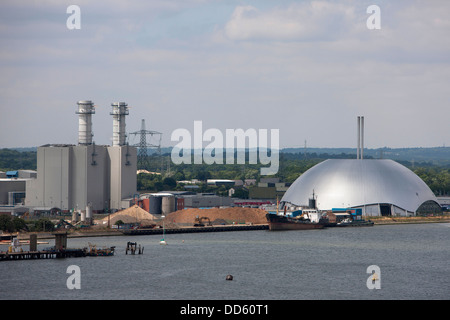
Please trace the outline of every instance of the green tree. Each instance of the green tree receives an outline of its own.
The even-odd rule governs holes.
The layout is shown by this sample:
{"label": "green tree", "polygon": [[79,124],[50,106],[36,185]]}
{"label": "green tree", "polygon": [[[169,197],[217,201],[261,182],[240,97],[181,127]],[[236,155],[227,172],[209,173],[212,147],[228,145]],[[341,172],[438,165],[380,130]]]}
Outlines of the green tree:
{"label": "green tree", "polygon": [[208,171],[204,169],[201,170],[196,173],[196,177],[198,180],[206,182],[207,180],[211,178],[211,173]]}
{"label": "green tree", "polygon": [[37,165],[37,151],[25,151],[21,152],[16,150],[8,149],[0,149],[0,171],[16,170],[25,169],[35,170]]}
{"label": "green tree", "polygon": [[21,218],[15,216],[14,218],[13,216],[12,222],[14,226],[15,231],[24,230],[28,230],[25,220]]}
{"label": "green tree", "polygon": [[34,231],[44,231],[49,232],[54,231],[54,224],[47,218],[40,218],[39,220],[35,221],[34,226]]}
{"label": "green tree", "polygon": [[15,230],[14,224],[12,220],[10,215],[5,214],[1,214],[0,217],[0,230],[8,232],[14,232]]}
{"label": "green tree", "polygon": [[117,220],[119,221],[116,221],[114,225],[120,226],[124,224],[125,223],[121,220]]}
{"label": "green tree", "polygon": [[158,191],[162,191],[164,190],[164,186],[162,182],[158,181],[156,181],[153,183],[153,187],[152,190],[156,191],[160,192]]}
{"label": "green tree", "polygon": [[175,188],[177,184],[175,180],[171,177],[165,177],[162,182],[165,189],[169,189],[167,190],[173,189]]}
{"label": "green tree", "polygon": [[171,177],[176,181],[180,181],[185,180],[185,176],[183,171],[178,171]]}

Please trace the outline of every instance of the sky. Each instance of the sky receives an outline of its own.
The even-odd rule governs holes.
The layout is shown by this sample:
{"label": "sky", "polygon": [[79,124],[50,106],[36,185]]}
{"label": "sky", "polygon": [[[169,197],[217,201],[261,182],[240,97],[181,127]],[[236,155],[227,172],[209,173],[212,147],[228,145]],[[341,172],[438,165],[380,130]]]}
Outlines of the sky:
{"label": "sky", "polygon": [[[99,0],[93,1],[72,0],[2,1],[0,7],[0,148],[33,147],[48,144],[78,144],[77,100],[92,100],[96,106],[93,122],[94,142],[110,146],[112,139],[111,103],[121,101],[128,103],[130,112],[126,120],[126,132],[139,131],[144,118],[147,130],[162,132],[162,147],[177,145],[177,141],[171,141],[171,133],[181,128],[194,132],[194,121],[202,121],[202,129],[278,129],[280,147],[332,147],[356,147],[357,116],[365,116],[365,148],[437,147],[450,145],[450,4],[449,0],[343,1],[207,0],[147,0],[137,1]],[[379,29],[369,29],[366,22],[374,14],[366,11],[371,4],[380,7]],[[66,12],[70,4],[80,7],[80,29],[68,29],[67,20],[73,23],[72,11]],[[128,134],[130,145],[140,141],[135,135]]]}

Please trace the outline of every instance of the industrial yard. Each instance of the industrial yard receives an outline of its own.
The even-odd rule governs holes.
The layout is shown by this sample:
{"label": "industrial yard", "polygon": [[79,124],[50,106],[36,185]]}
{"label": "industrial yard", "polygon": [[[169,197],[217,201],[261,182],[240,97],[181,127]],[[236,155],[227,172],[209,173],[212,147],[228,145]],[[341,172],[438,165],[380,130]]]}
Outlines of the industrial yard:
{"label": "industrial yard", "polygon": [[[37,148],[37,172],[21,170],[6,172],[0,194],[3,202],[9,201],[0,212],[12,217],[23,217],[27,221],[38,218],[47,219],[51,230],[68,232],[68,236],[130,234],[130,230],[152,229],[153,234],[163,228],[180,232],[246,230],[256,229],[250,226],[267,226],[265,206],[273,206],[279,202],[279,210],[292,205],[296,210],[310,208],[322,211],[356,209],[367,219],[372,219],[376,224],[437,222],[448,221],[448,214],[435,219],[428,216],[442,213],[442,208],[433,192],[419,176],[399,163],[388,159],[364,159],[364,117],[357,116],[357,159],[330,159],[314,164],[290,183],[286,183],[275,177],[236,180],[226,179],[209,179],[203,174],[200,184],[214,186],[218,192],[200,192],[197,179],[168,182],[161,187],[172,185],[173,189],[154,192],[143,192],[137,188],[137,176],[143,172],[138,167],[139,158],[136,146],[130,146],[126,139],[126,117],[130,113],[126,102],[111,102],[112,130],[112,146],[96,145],[93,140],[92,117],[95,113],[95,104],[90,100],[81,100],[77,102],[78,128],[78,145],[66,144],[47,144]],[[232,196],[243,189],[247,191],[247,197],[240,198]],[[311,206],[309,202],[312,192],[315,204]],[[314,191],[320,200],[315,202]]]}
{"label": "industrial yard", "polygon": [[[162,233],[163,226],[168,230],[176,230],[176,233],[191,232],[195,229],[199,232],[212,231],[253,230],[265,229],[264,227],[260,228],[255,226],[267,226],[267,221],[265,217],[266,211],[256,208],[245,208],[237,207],[204,209],[192,208],[175,211],[162,218],[154,219],[155,217],[136,205],[132,207],[107,216],[101,215],[103,217],[94,220],[92,226],[79,228],[79,227],[59,229],[52,232],[27,232],[23,231],[11,234],[25,241],[29,239],[30,234],[36,234],[38,239],[53,239],[55,231],[66,231],[69,238],[84,237],[121,236],[125,234],[146,234],[141,232],[130,233],[129,230],[147,230],[152,229],[154,234]],[[450,223],[450,213],[445,214],[416,217],[370,217],[376,227],[376,225],[419,224],[428,223]],[[114,224],[121,219],[127,225],[127,228],[118,228]],[[228,229],[221,229],[217,227],[224,227],[225,225]],[[216,227],[215,229],[209,229],[206,227]],[[248,226],[251,228],[242,228],[242,226]],[[108,227],[108,220],[109,219],[110,227]]]}
{"label": "industrial yard", "polygon": [[191,208],[174,212],[167,215],[164,219],[165,223],[181,226],[191,226],[200,222],[197,219],[204,218],[201,222],[205,224],[217,225],[240,224],[266,224],[267,222],[265,217],[266,211],[256,208],[247,208],[235,207],[233,208],[223,208],[201,209]]}

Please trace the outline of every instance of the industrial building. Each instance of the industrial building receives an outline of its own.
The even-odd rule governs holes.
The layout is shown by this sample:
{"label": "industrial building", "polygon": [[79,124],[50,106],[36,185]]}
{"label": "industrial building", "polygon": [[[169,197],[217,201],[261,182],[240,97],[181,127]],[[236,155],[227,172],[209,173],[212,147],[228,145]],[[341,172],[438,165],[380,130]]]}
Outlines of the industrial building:
{"label": "industrial building", "polygon": [[18,178],[13,179],[9,178],[0,178],[0,205],[5,205],[12,206],[24,202],[25,194],[26,182],[30,179]]}
{"label": "industrial building", "polygon": [[37,172],[33,170],[13,170],[15,171],[0,172],[0,214],[17,215],[23,214],[29,210],[24,205],[25,201],[26,187],[27,182],[36,178]]}
{"label": "industrial building", "polygon": [[411,170],[392,160],[384,159],[363,159],[364,143],[364,117],[358,117],[358,134],[357,159],[329,159],[318,164],[301,175],[289,188],[281,200],[282,205],[291,205],[308,207],[313,194],[317,196],[315,203],[318,210],[331,210],[335,208],[361,208],[363,215],[370,216],[391,215],[408,216],[426,213],[440,212],[440,207],[435,196],[428,186],[415,174]]}
{"label": "industrial building", "polygon": [[440,209],[435,196],[429,188],[420,178],[407,168],[392,160],[384,159],[368,159],[364,160],[346,159],[330,159],[320,163],[307,171],[296,180],[287,191],[280,202],[290,203],[300,206],[307,206],[313,193],[317,196],[316,201],[317,208],[321,210],[330,210],[334,208],[362,208],[362,214],[368,216],[391,215],[409,216],[435,209]]}
{"label": "industrial building", "polygon": [[113,129],[112,146],[97,145],[93,142],[92,121],[92,116],[95,112],[95,107],[92,101],[86,100],[77,102],[79,108],[76,112],[79,116],[78,145],[45,145],[38,147],[37,156],[37,179],[26,181],[26,206],[44,210],[52,208],[58,208],[62,210],[84,210],[89,206],[93,211],[118,210],[128,207],[123,199],[132,198],[136,195],[137,148],[126,145],[125,116],[129,114],[127,104],[123,102],[112,103]]}
{"label": "industrial building", "polygon": [[227,206],[233,206],[233,201],[231,198],[227,197],[218,196],[212,193],[198,193],[190,191],[164,191],[164,192],[144,194],[141,194],[138,201],[139,205],[145,210],[152,214],[162,214],[164,215],[174,211],[189,208],[207,208]]}
{"label": "industrial building", "polygon": [[288,184],[284,182],[281,182],[279,178],[261,178],[257,185],[258,186],[253,186],[249,188],[249,199],[269,199],[274,200],[278,198],[281,198],[288,189]]}

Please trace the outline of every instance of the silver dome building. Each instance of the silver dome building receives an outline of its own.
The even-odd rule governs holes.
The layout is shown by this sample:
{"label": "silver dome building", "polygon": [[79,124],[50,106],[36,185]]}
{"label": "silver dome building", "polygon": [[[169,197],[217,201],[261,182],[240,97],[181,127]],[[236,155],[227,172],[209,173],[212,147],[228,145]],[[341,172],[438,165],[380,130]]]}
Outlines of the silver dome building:
{"label": "silver dome building", "polygon": [[394,215],[407,216],[440,211],[440,207],[435,196],[428,186],[417,175],[407,168],[393,160],[383,159],[376,160],[368,159],[329,159],[318,164],[301,175],[289,188],[281,200],[282,204],[289,204],[307,207],[312,194],[316,195],[316,207],[320,210],[330,210],[334,208],[362,208],[362,214],[367,216]]}

